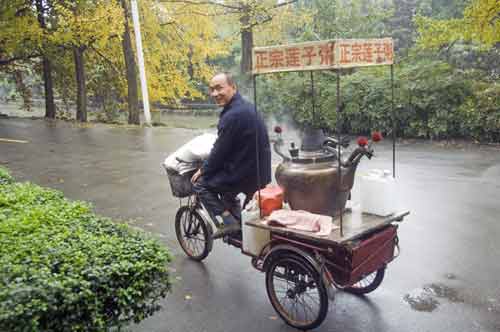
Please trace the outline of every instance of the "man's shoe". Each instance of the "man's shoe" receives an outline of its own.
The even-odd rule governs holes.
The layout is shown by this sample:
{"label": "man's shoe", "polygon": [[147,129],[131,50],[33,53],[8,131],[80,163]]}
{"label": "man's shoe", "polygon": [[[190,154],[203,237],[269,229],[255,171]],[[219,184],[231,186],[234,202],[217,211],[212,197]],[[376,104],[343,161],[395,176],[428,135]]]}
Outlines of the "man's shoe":
{"label": "man's shoe", "polygon": [[240,224],[241,223],[240,220],[235,217],[230,213],[226,214],[227,215],[222,214],[221,217],[225,226],[226,225]]}
{"label": "man's shoe", "polygon": [[231,234],[236,233],[241,231],[241,225],[238,223],[232,223],[234,224],[224,225],[220,226],[217,230],[213,235],[213,239],[217,239],[225,236]]}

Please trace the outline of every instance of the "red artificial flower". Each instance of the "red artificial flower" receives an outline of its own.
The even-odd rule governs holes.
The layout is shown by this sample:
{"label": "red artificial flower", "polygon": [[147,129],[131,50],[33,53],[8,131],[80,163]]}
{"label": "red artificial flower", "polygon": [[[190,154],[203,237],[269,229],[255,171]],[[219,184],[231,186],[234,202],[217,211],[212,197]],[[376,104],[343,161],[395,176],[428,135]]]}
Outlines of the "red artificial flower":
{"label": "red artificial flower", "polygon": [[365,137],[362,136],[357,139],[357,144],[361,147],[363,147],[367,145],[368,143],[368,139]]}
{"label": "red artificial flower", "polygon": [[282,128],[279,126],[275,126],[274,128],[274,132],[278,134],[282,133]]}
{"label": "red artificial flower", "polygon": [[383,137],[381,133],[382,132],[376,131],[372,133],[372,141],[375,142],[381,141]]}

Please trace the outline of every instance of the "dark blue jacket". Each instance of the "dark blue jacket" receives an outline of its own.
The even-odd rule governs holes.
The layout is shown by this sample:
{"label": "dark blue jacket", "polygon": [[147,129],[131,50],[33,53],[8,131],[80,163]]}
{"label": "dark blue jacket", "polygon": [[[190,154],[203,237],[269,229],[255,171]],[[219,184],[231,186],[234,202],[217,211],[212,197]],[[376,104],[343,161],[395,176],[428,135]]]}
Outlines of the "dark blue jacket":
{"label": "dark blue jacket", "polygon": [[[218,126],[218,137],[208,158],[202,167],[203,181],[210,187],[219,192],[237,192],[252,193],[258,189],[263,187],[271,181],[271,153],[269,140],[266,128],[261,116],[256,114],[254,106],[246,100],[237,92],[225,107],[220,115]],[[258,141],[260,178],[260,186],[258,186],[257,175],[256,141]]]}

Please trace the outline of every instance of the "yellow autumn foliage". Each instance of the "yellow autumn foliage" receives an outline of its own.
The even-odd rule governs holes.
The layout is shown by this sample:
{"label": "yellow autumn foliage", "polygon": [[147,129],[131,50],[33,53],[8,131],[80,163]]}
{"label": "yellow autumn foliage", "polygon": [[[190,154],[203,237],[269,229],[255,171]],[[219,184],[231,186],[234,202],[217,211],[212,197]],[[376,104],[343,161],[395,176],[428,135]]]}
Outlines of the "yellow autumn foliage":
{"label": "yellow autumn foliage", "polygon": [[38,23],[36,17],[32,15],[29,9],[25,6],[24,1],[16,0],[10,1],[2,1],[0,5],[0,58],[7,59],[11,57],[17,57],[30,54],[39,53],[42,47],[44,34]]}
{"label": "yellow autumn foliage", "polygon": [[418,27],[419,35],[418,43],[421,47],[429,49],[434,49],[460,40],[477,43],[483,48],[488,49],[500,41],[500,0],[472,0],[472,2],[467,6],[462,19],[437,20],[421,16],[417,16],[415,21]]}
{"label": "yellow autumn foliage", "polygon": [[[84,49],[87,84],[91,87],[103,86],[94,82],[104,79],[111,80],[105,84],[114,90],[119,91],[120,99],[125,100],[127,90],[122,40],[125,16],[119,0],[52,0],[45,16],[48,27],[43,31],[37,19],[37,10],[34,1],[13,0],[0,2],[0,59],[21,58],[30,54],[50,54],[56,78],[65,77],[64,82],[55,82],[55,86],[72,99],[72,93],[68,93],[68,83],[75,81],[69,78],[75,75],[71,49],[75,46]],[[229,43],[219,39],[216,32],[215,10],[211,7],[151,0],[141,0],[139,10],[146,71],[151,102],[175,103],[184,98],[194,98],[201,97],[200,87],[206,82],[215,70],[210,64],[210,60],[222,55],[228,54]],[[133,23],[129,22],[133,40]]]}
{"label": "yellow autumn foliage", "polygon": [[195,13],[210,13],[211,7],[172,3],[159,3],[155,1],[148,0],[140,2],[140,19],[146,71],[148,82],[148,90],[151,102],[176,103],[182,98],[195,98],[202,97],[199,87],[200,82],[207,82],[215,70],[207,61],[218,56],[227,54],[229,45],[218,39],[216,33],[216,23],[211,16]]}
{"label": "yellow autumn foliage", "polygon": [[80,0],[69,5],[65,3],[54,3],[54,12],[57,13],[57,29],[50,35],[49,40],[56,45],[92,46],[95,48],[99,48],[106,44],[108,39],[121,35],[123,30],[123,16],[121,7],[117,1],[101,0],[96,1]]}

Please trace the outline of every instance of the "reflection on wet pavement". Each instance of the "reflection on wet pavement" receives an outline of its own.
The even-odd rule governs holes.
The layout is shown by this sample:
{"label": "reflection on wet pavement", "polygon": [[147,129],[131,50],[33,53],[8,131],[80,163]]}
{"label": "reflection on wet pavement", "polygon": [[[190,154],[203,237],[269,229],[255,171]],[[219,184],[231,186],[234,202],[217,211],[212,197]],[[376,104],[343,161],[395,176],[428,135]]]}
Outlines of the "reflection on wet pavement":
{"label": "reflection on wet pavement", "polygon": [[452,273],[447,273],[445,276],[446,278],[450,280],[454,280],[457,279],[456,275]]}
{"label": "reflection on wet pavement", "polygon": [[429,284],[431,285],[424,286],[424,290],[428,293],[435,296],[440,298],[444,298],[450,301],[451,302],[464,302],[464,300],[462,296],[460,296],[457,290],[443,284]]}
{"label": "reflection on wet pavement", "polygon": [[[413,310],[427,312],[433,312],[441,303],[438,299],[444,299],[451,303],[466,303],[473,306],[486,307],[489,312],[498,313],[500,314],[500,300],[494,297],[488,297],[485,301],[481,301],[481,303],[476,302],[471,298],[469,298],[462,294],[456,289],[441,283],[432,283],[411,291],[403,297],[404,301],[408,303]],[[456,279],[455,274],[447,274],[446,277],[451,280]]]}
{"label": "reflection on wet pavement", "polygon": [[[412,291],[404,296],[404,300],[416,311],[422,311],[431,312],[435,310],[440,303],[437,298],[445,299],[453,303],[457,303],[464,302],[464,299],[457,290],[441,283],[433,283]],[[448,279],[453,279],[457,277],[452,274],[447,274]]]}
{"label": "reflection on wet pavement", "polygon": [[413,310],[419,311],[432,312],[438,307],[439,303],[435,298],[424,289],[415,289],[409,293],[404,296],[404,301],[408,303]]}

